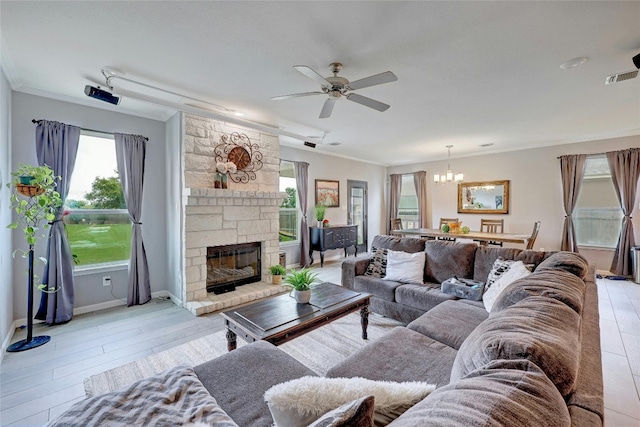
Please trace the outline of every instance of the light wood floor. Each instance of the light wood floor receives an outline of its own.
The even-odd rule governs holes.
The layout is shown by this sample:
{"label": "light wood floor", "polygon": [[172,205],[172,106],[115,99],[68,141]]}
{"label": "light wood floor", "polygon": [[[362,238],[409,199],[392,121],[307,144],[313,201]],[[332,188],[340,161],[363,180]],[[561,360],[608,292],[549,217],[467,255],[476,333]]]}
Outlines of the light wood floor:
{"label": "light wood floor", "polygon": [[[46,334],[52,336],[51,342],[39,348],[20,353],[7,353],[0,367],[0,426],[41,426],[75,402],[84,398],[83,380],[90,376],[223,329],[224,325],[219,314],[197,317],[165,300],[156,299],[146,305],[128,308],[120,307],[77,316],[69,324],[50,327],[36,325],[34,335]],[[607,427],[640,426],[640,285],[603,279],[598,281],[601,316],[603,369],[605,384],[606,423]],[[318,268],[322,280],[340,284],[340,262],[327,261],[322,269]],[[17,331],[13,341],[24,339],[24,331]]]}

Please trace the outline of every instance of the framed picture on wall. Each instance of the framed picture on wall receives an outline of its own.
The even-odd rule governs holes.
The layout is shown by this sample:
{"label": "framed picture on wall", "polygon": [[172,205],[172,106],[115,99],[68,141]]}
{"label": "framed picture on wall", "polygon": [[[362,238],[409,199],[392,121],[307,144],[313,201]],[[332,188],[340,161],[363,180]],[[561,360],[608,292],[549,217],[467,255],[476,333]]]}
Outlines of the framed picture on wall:
{"label": "framed picture on wall", "polygon": [[329,180],[315,179],[315,203],[316,205],[320,204],[329,207],[340,207],[339,181]]}

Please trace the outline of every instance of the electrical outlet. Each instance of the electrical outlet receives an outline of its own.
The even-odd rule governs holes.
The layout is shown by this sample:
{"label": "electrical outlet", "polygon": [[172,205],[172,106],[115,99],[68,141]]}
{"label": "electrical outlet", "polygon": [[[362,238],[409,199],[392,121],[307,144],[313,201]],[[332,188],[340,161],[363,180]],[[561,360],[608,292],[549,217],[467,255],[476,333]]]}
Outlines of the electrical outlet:
{"label": "electrical outlet", "polygon": [[110,286],[111,286],[111,277],[109,276],[103,276],[103,286],[107,287]]}
{"label": "electrical outlet", "polygon": [[539,251],[544,252],[545,250],[545,248],[541,247],[540,246]]}

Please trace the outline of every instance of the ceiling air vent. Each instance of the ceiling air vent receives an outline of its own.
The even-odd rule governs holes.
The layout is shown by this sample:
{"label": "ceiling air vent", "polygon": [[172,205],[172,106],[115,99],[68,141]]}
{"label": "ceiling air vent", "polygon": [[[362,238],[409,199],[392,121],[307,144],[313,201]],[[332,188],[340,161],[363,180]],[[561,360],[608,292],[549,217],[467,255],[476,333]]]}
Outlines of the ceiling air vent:
{"label": "ceiling air vent", "polygon": [[619,82],[626,80],[632,79],[637,77],[639,71],[638,70],[634,70],[634,71],[625,72],[612,75],[606,77],[605,82],[605,84],[611,84]]}

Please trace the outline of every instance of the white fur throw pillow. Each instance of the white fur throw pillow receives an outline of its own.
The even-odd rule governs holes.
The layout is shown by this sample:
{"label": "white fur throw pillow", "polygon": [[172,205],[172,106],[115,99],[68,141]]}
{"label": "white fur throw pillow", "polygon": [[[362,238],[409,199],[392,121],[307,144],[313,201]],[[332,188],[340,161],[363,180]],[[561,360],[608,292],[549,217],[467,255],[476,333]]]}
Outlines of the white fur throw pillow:
{"label": "white fur throw pillow", "polygon": [[527,276],[531,273],[524,263],[522,261],[518,261],[512,263],[508,270],[502,273],[501,275],[483,295],[483,303],[487,312],[490,312],[497,298],[504,289],[514,281]]}
{"label": "white fur throw pillow", "polygon": [[377,381],[361,378],[331,378],[308,376],[275,385],[265,392],[264,398],[268,405],[275,423],[276,427],[292,427],[307,426],[324,414],[348,402],[368,396],[374,396],[375,413],[386,416],[389,420],[389,415],[398,416],[407,409],[424,398],[435,389],[435,385],[422,382],[401,382]]}
{"label": "white fur throw pillow", "polygon": [[386,274],[382,280],[386,280],[409,283],[416,283],[421,284],[424,282],[425,252],[409,253],[405,252],[388,250],[387,257],[387,261]]}

